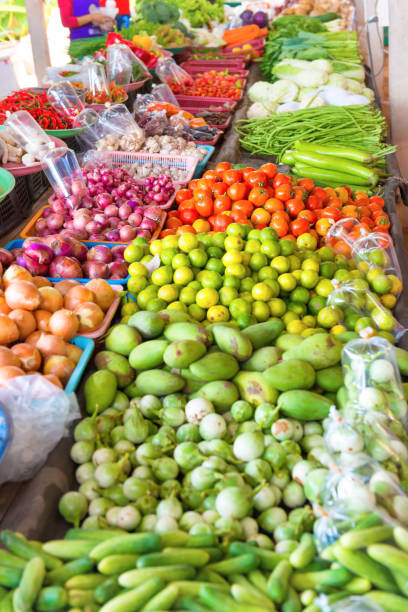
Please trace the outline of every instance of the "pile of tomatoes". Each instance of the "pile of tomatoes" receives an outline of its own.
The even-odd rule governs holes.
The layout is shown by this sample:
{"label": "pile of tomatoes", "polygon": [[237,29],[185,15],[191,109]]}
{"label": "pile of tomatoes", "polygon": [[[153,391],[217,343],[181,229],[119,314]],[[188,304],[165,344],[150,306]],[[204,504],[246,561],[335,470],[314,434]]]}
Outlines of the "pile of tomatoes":
{"label": "pile of tomatoes", "polygon": [[364,192],[358,191],[353,193],[349,187],[334,188],[318,188],[310,178],[297,179],[278,172],[274,163],[266,163],[257,170],[251,167],[240,169],[234,169],[229,162],[221,162],[212,170],[206,171],[201,179],[192,180],[186,189],[179,190],[176,196],[177,209],[168,213],[165,228],[161,233],[161,237],[171,234],[189,232],[224,232],[230,223],[248,224],[256,229],[271,227],[276,230],[279,237],[293,239],[302,234],[310,232],[323,244],[327,232],[336,221],[343,218],[352,218],[357,219],[361,230],[388,232],[390,221],[384,209],[384,200],[378,196],[369,196]]}
{"label": "pile of tomatoes", "polygon": [[175,83],[168,83],[173,92],[177,95],[181,94],[186,95],[205,97],[223,97],[235,99],[239,99],[244,85],[245,81],[239,77],[223,72],[219,72],[212,70],[200,74],[194,81],[193,85],[188,85]]}

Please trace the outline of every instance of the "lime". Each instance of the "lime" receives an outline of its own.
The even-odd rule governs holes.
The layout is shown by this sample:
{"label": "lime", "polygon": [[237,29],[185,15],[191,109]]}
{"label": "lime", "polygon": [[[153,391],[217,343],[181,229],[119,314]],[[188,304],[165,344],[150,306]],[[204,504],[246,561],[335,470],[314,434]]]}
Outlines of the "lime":
{"label": "lime", "polygon": [[343,313],[341,309],[335,306],[327,306],[320,310],[317,316],[317,321],[318,325],[327,329],[332,327],[340,323],[343,319]]}
{"label": "lime", "polygon": [[137,294],[141,291],[148,285],[148,281],[146,277],[147,276],[143,276],[139,275],[140,276],[131,276],[128,281],[127,284],[127,288],[130,293]]}
{"label": "lime", "polygon": [[348,331],[347,327],[341,324],[336,324],[338,325],[334,325],[330,330],[330,333],[334,335],[335,335],[346,332]]}
{"label": "lime", "polygon": [[203,248],[197,248],[192,250],[187,254],[192,265],[197,267],[199,268],[203,268],[207,262],[208,258],[207,254]]}
{"label": "lime", "polygon": [[334,279],[338,280],[340,283],[350,280],[351,276],[349,271],[344,269],[339,269],[335,272],[334,277]]}
{"label": "lime", "polygon": [[221,260],[224,266],[229,266],[235,264],[239,264],[243,262],[243,253],[235,249],[233,249],[228,251],[223,255],[222,260]]}
{"label": "lime", "polygon": [[174,284],[167,284],[160,287],[157,294],[157,297],[164,301],[168,303],[178,300],[179,296],[179,288]]}
{"label": "lime", "polygon": [[269,308],[271,316],[280,317],[286,312],[286,304],[284,300],[280,298],[272,298],[268,303]]}
{"label": "lime", "polygon": [[315,288],[316,293],[321,296],[326,297],[334,290],[334,287],[332,283],[329,279],[321,279],[318,283]]}
{"label": "lime", "polygon": [[261,245],[259,241],[254,239],[248,239],[245,245],[245,251],[251,253],[251,254],[259,252],[261,249]]}
{"label": "lime", "polygon": [[278,272],[275,269],[268,266],[266,266],[261,268],[258,272],[258,278],[261,282],[262,281],[267,279],[276,280],[278,276]]}
{"label": "lime", "polygon": [[367,328],[376,328],[376,325],[374,321],[371,317],[360,317],[356,322],[354,330],[356,333],[360,333],[363,330]]}
{"label": "lime", "polygon": [[167,305],[167,309],[171,310],[175,310],[187,313],[187,306],[181,302],[179,301],[174,301]]}
{"label": "lime", "polygon": [[148,242],[146,239],[146,238],[139,236],[133,240],[133,244],[134,243],[143,247],[148,248],[149,246]]}
{"label": "lime", "polygon": [[148,264],[153,258],[154,257],[150,254],[145,254],[140,261],[140,263],[144,264]]}
{"label": "lime", "polygon": [[194,273],[190,267],[183,266],[178,268],[174,271],[173,278],[173,282],[179,285],[186,285],[194,279]]}
{"label": "lime", "polygon": [[145,310],[150,299],[157,297],[158,287],[153,285],[149,285],[149,286],[142,290],[137,296],[137,304],[140,309]]}
{"label": "lime", "polygon": [[279,242],[281,250],[281,254],[285,256],[286,256],[290,255],[294,253],[296,244],[293,240],[287,239],[280,239]]}
{"label": "lime", "polygon": [[308,303],[308,308],[312,315],[317,315],[320,310],[326,306],[327,301],[325,297],[317,295],[316,295],[312,297]]}
{"label": "lime", "polygon": [[286,328],[287,333],[292,334],[299,335],[308,328],[302,320],[292,320],[287,323]]}
{"label": "lime", "polygon": [[403,286],[401,281],[396,275],[390,274],[388,276],[392,283],[391,292],[393,295],[397,295],[402,292]]}
{"label": "lime", "polygon": [[132,241],[125,249],[123,255],[126,262],[130,263],[138,261],[142,258],[145,253],[145,249],[139,245],[135,244]]}
{"label": "lime", "polygon": [[247,239],[249,240],[256,239],[254,240],[260,241],[261,239],[261,230],[257,229],[250,229],[249,234],[248,232]]}
{"label": "lime", "polygon": [[207,309],[217,304],[219,300],[219,296],[217,291],[213,288],[204,288],[197,292],[196,297],[196,304],[202,308]]}
{"label": "lime", "polygon": [[381,295],[380,299],[382,304],[387,308],[391,310],[395,307],[397,300],[394,294],[389,293],[387,294]]}
{"label": "lime", "polygon": [[376,276],[372,279],[371,286],[375,293],[382,295],[390,292],[392,287],[392,281],[386,274],[380,274]]}
{"label": "lime", "polygon": [[227,228],[226,232],[227,236],[232,236],[236,237],[245,238],[247,230],[246,231],[245,227],[237,223],[231,223]]}
{"label": "lime", "polygon": [[162,239],[162,249],[169,248],[178,248],[178,238],[180,238],[176,235],[168,235]]}
{"label": "lime", "polygon": [[129,316],[133,314],[139,310],[139,309],[136,303],[133,299],[128,299],[130,300],[122,305],[121,310],[121,316]]}
{"label": "lime", "polygon": [[349,267],[349,260],[343,255],[336,255],[335,258],[335,262],[337,266],[337,268],[348,269]]}
{"label": "lime", "polygon": [[205,267],[206,270],[218,272],[219,274],[223,275],[225,270],[225,266],[221,260],[216,258],[210,258],[207,262],[206,266]]}
{"label": "lime", "polygon": [[179,301],[188,305],[195,303],[195,301],[197,290],[196,290],[189,285],[182,288],[179,295]]}
{"label": "lime", "polygon": [[252,314],[248,313],[245,313],[236,318],[236,320],[239,329],[244,329],[258,322],[254,316]]}
{"label": "lime", "polygon": [[268,304],[263,301],[255,301],[252,305],[252,313],[258,322],[264,322],[269,320],[270,316],[270,312]]}
{"label": "lime", "polygon": [[167,302],[159,298],[152,298],[148,303],[146,309],[147,310],[151,312],[158,312],[166,308],[167,308]]}
{"label": "lime", "polygon": [[148,276],[148,271],[146,267],[141,263],[137,262],[134,262],[129,265],[128,271],[131,276]]}
{"label": "lime", "polygon": [[234,235],[231,235],[227,236],[224,243],[224,247],[226,251],[233,249],[240,251],[243,250],[245,243],[243,238],[239,236]]}
{"label": "lime", "polygon": [[244,251],[242,254],[242,259],[243,257],[242,263],[245,265],[249,267],[249,264],[252,256],[251,253]]}
{"label": "lime", "polygon": [[281,294],[281,289],[279,284],[277,280],[267,279],[263,280],[262,282],[268,285],[272,290],[272,297],[277,297]]}
{"label": "lime", "polygon": [[305,287],[300,286],[296,288],[291,292],[290,296],[290,300],[296,302],[301,302],[307,304],[309,301],[310,297],[310,293]]}
{"label": "lime", "polygon": [[378,328],[382,331],[391,332],[395,329],[395,320],[391,312],[384,308],[383,309],[379,308],[375,308],[371,311],[371,315]]}
{"label": "lime", "polygon": [[223,284],[223,278],[218,272],[209,270],[204,270],[200,275],[199,279],[203,288],[208,288],[219,289]]}
{"label": "lime", "polygon": [[306,315],[302,317],[302,319],[303,323],[309,328],[314,328],[316,325],[316,319],[314,316],[308,315]]}
{"label": "lime", "polygon": [[311,234],[307,232],[298,236],[296,241],[297,247],[298,249],[303,250],[307,249],[314,250],[316,249],[317,245],[317,241],[316,237]]}
{"label": "lime", "polygon": [[189,232],[182,234],[178,237],[178,248],[182,251],[188,253],[192,250],[198,248],[198,239],[197,235]]}
{"label": "lime", "polygon": [[307,307],[305,303],[299,302],[289,301],[287,305],[287,310],[291,312],[295,312],[297,314],[302,317],[307,314]]}
{"label": "lime", "polygon": [[222,249],[224,248],[224,244],[226,236],[226,234],[222,232],[216,232],[218,233],[214,233],[211,237],[211,245]]}
{"label": "lime", "polygon": [[357,313],[349,313],[351,314],[346,314],[344,320],[344,324],[348,330],[353,331],[355,330],[357,322],[361,319],[361,315]]}
{"label": "lime", "polygon": [[199,242],[199,248],[205,247],[204,248],[211,246],[212,242],[212,235],[207,233],[201,233],[197,235]]}
{"label": "lime", "polygon": [[163,285],[172,283],[173,277],[173,269],[169,266],[161,266],[153,271],[151,275],[151,279],[152,283],[158,286],[163,286]]}
{"label": "lime", "polygon": [[252,277],[246,277],[241,280],[240,291],[243,292],[251,291],[256,282]]}
{"label": "lime", "polygon": [[373,264],[377,266],[383,267],[388,267],[390,264],[390,259],[385,250],[381,249],[382,248],[373,249],[365,253],[366,257],[364,258],[367,259]]}
{"label": "lime", "polygon": [[205,318],[206,314],[206,311],[202,308],[196,304],[192,304],[188,306],[188,313],[193,319],[197,321],[201,321]]}
{"label": "lime", "polygon": [[267,256],[264,253],[260,252],[256,252],[252,254],[249,262],[249,266],[251,270],[258,271],[262,268],[267,266],[268,262]]}
{"label": "lime", "polygon": [[216,258],[221,259],[224,253],[224,250],[218,246],[211,246],[207,249],[207,253],[208,257],[212,257]]}
{"label": "lime", "polygon": [[238,296],[238,290],[233,287],[224,286],[220,288],[219,292],[219,296],[221,304],[225,306],[229,306],[233,300],[237,298]]}
{"label": "lime", "polygon": [[278,276],[278,282],[281,288],[282,289],[289,292],[295,289],[296,285],[297,285],[296,278],[290,273],[285,273]]}
{"label": "lime", "polygon": [[167,265],[171,265],[173,269],[176,269],[182,267],[190,267],[191,263],[189,257],[184,253],[176,252],[172,257],[169,264],[165,264]]}
{"label": "lime", "polygon": [[300,284],[301,276],[301,275],[303,271],[301,269],[297,269],[295,270],[291,270],[292,275],[294,276],[298,284],[299,282]]}
{"label": "lime", "polygon": [[289,261],[287,257],[281,255],[273,258],[270,264],[270,266],[274,269],[280,274],[281,274],[285,273],[289,271],[290,267]]}
{"label": "lime", "polygon": [[163,248],[160,252],[160,261],[162,265],[172,265],[172,261],[174,257],[179,253],[178,249],[174,248]]}
{"label": "lime", "polygon": [[319,272],[320,276],[330,279],[333,278],[334,275],[336,271],[336,265],[335,263],[330,261],[326,261],[326,262],[321,263],[319,267]]}
{"label": "lime", "polygon": [[241,315],[246,314],[251,314],[251,305],[242,298],[236,298],[229,304],[229,308],[231,315],[234,319],[238,319]]}
{"label": "lime", "polygon": [[271,287],[267,283],[263,282],[259,282],[254,285],[251,292],[252,296],[256,301],[267,302],[273,297],[273,292]]}
{"label": "lime", "polygon": [[286,328],[291,321],[294,321],[299,320],[299,316],[296,313],[287,311],[282,317],[282,320]]}
{"label": "lime", "polygon": [[155,240],[151,242],[149,246],[150,253],[153,255],[157,254],[161,254],[160,253],[163,247],[162,240]]}
{"label": "lime", "polygon": [[226,275],[230,275],[238,277],[240,279],[244,279],[247,274],[246,267],[242,264],[233,264],[228,266],[227,265],[225,272]]}
{"label": "lime", "polygon": [[260,235],[260,239],[262,243],[269,240],[276,241],[278,241],[278,235],[275,229],[267,227],[261,230]]}
{"label": "lime", "polygon": [[361,279],[362,277],[362,275],[360,271],[358,270],[351,270],[350,273],[351,278],[356,279]]}
{"label": "lime", "polygon": [[379,335],[387,340],[392,344],[395,344],[395,339],[393,335],[389,332],[385,331],[381,331],[380,330]]}
{"label": "lime", "polygon": [[319,262],[314,259],[310,258],[308,258],[303,261],[301,266],[302,270],[310,270],[314,271],[318,273],[319,271]]}
{"label": "lime", "polygon": [[370,268],[367,273],[366,276],[367,281],[371,284],[374,278],[379,275],[384,273],[383,272],[382,269],[374,266]]}
{"label": "lime", "polygon": [[254,301],[254,299],[251,292],[247,291],[244,291],[240,293],[240,297],[246,301],[248,303],[252,304]]}
{"label": "lime", "polygon": [[239,278],[235,276],[228,274],[227,273],[224,277],[223,284],[224,287],[230,287],[234,288],[238,290],[240,289],[241,282]]}
{"label": "lime", "polygon": [[228,321],[230,317],[229,309],[222,305],[216,305],[210,307],[207,311],[207,318],[209,322],[215,323]]}
{"label": "lime", "polygon": [[261,253],[265,254],[269,259],[273,259],[273,258],[278,256],[281,254],[281,250],[279,242],[275,240],[272,240],[268,239],[263,242],[260,249]]}

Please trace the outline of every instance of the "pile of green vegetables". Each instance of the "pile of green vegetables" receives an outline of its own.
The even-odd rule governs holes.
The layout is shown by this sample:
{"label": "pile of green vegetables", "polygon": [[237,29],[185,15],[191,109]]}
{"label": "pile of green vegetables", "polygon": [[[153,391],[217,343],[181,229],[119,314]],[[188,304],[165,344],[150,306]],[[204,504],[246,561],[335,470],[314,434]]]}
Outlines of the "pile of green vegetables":
{"label": "pile of green vegetables", "polygon": [[187,31],[184,25],[179,23],[180,11],[183,18],[187,20],[193,28],[197,28],[207,25],[211,20],[223,21],[224,15],[224,6],[222,0],[216,0],[212,2],[209,0],[169,0],[167,1],[161,0],[155,3],[150,0],[138,0],[135,5],[137,19],[142,19],[149,22],[157,24],[167,24],[171,23],[186,35]]}
{"label": "pile of green vegetables", "polygon": [[70,39],[70,43],[68,53],[70,57],[76,59],[80,59],[86,56],[91,55],[98,51],[105,48],[106,44],[106,36],[97,36],[93,37],[74,39]]}

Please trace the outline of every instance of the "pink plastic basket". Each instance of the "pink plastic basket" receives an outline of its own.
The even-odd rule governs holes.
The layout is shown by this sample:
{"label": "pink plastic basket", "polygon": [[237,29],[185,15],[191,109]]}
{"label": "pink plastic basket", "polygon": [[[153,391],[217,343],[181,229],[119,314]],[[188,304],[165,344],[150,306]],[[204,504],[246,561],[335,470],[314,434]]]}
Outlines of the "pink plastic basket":
{"label": "pink plastic basket", "polygon": [[190,96],[180,95],[175,97],[176,98],[181,108],[189,107],[204,108],[208,108],[220,110],[224,110],[233,111],[236,107],[239,100],[235,100],[231,98],[205,97],[195,96]]}
{"label": "pink plastic basket", "polygon": [[[201,74],[210,70],[216,70],[217,72],[221,72],[224,70],[220,68],[209,68],[198,66],[199,67],[194,66],[185,68],[186,71],[194,77],[198,76]],[[230,75],[242,77],[241,81],[246,79],[249,71],[247,70],[226,67],[225,69],[228,69]]]}
{"label": "pink plastic basket", "polygon": [[191,73],[191,69],[199,68],[203,71],[210,70],[217,70],[222,71],[227,69],[231,71],[236,70],[245,70],[246,61],[231,59],[227,59],[221,60],[191,60],[183,62],[180,66],[186,71]]}
{"label": "pink plastic basket", "polygon": [[[253,50],[258,50],[262,49],[265,45],[266,37],[261,37],[256,39],[255,39],[250,42],[237,45],[233,47],[227,48],[223,48],[220,52],[223,56],[230,57],[230,56],[234,57],[240,56],[235,52],[234,54],[233,49],[240,49],[245,45],[250,44]],[[243,50],[241,51],[244,53],[247,51]]]}
{"label": "pink plastic basket", "polygon": [[[211,127],[219,129],[217,130],[225,131],[231,122],[233,116],[222,108],[217,108],[219,109],[211,109],[215,112],[223,112],[226,116],[228,113],[228,117],[226,117],[226,119],[225,123],[217,125],[218,124],[211,124],[213,123],[207,124]],[[184,110],[191,113],[195,115],[199,113],[199,112],[204,109],[197,107],[184,107],[183,111]]]}
{"label": "pink plastic basket", "polygon": [[[78,334],[78,336],[93,339],[97,339],[104,335],[108,329],[116,313],[121,301],[121,297],[118,295],[114,300],[109,308],[106,312],[103,320],[101,326],[91,332],[82,334]],[[123,287],[120,285],[112,285],[112,289],[117,292],[123,291]]]}
{"label": "pink plastic basket", "polygon": [[128,84],[123,86],[123,88],[127,93],[130,92],[137,90],[143,87],[145,83],[151,79],[153,77],[149,76],[146,78],[136,82],[132,82]]}

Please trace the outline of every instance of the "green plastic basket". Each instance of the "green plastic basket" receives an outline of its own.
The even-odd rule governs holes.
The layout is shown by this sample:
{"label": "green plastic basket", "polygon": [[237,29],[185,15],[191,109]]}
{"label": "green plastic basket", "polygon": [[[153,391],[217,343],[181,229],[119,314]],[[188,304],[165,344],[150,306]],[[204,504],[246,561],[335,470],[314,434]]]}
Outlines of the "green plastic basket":
{"label": "green plastic basket", "polygon": [[14,189],[15,185],[15,177],[11,173],[4,169],[0,167],[0,202],[4,200],[9,193]]}
{"label": "green plastic basket", "polygon": [[61,129],[49,130],[45,130],[46,134],[59,138],[64,139],[72,137],[78,134],[86,128],[71,128],[69,129]]}

